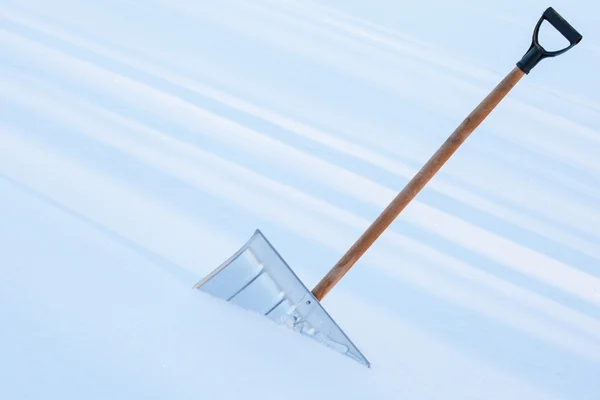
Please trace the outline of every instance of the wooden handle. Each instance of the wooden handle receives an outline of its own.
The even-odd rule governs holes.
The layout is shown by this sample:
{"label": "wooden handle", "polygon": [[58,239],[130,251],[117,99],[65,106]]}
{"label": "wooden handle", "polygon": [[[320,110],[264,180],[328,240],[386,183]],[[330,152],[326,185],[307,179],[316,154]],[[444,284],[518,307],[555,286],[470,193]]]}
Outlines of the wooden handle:
{"label": "wooden handle", "polygon": [[338,262],[316,286],[311,292],[320,302],[324,297],[350,269],[395,219],[400,213],[422,189],[474,130],[490,113],[505,96],[525,74],[516,66],[463,121],[429,160],[387,207]]}

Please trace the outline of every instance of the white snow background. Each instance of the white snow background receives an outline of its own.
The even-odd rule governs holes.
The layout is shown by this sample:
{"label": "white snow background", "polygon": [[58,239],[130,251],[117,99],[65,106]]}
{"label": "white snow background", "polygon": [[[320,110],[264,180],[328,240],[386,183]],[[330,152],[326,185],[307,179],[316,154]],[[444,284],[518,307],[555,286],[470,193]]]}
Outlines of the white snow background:
{"label": "white snow background", "polygon": [[[54,399],[600,399],[600,51],[597,1],[439,1],[149,0],[0,0],[0,399]],[[512,91],[382,237],[322,303],[372,364],[371,369],[265,319],[192,289],[193,285],[239,248],[258,227],[311,289],[470,111],[511,70],[529,46],[533,25],[547,6],[552,6],[583,34],[582,42],[564,55],[542,62]],[[543,30],[549,41],[560,42],[552,29]]]}

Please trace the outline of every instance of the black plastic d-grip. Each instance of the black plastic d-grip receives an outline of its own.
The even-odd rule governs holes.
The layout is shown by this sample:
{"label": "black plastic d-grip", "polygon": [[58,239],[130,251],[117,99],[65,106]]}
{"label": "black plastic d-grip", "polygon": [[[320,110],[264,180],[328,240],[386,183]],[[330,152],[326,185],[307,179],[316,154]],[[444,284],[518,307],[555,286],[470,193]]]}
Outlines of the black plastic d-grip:
{"label": "black plastic d-grip", "polygon": [[[545,11],[537,23],[534,30],[533,37],[531,45],[526,53],[517,65],[524,73],[528,74],[542,59],[559,55],[565,52],[579,43],[582,39],[582,35],[576,30],[559,14],[552,8],[552,7],[548,7]],[[562,49],[555,51],[546,51],[539,43],[539,31],[544,19],[552,25],[569,41],[570,45]]]}

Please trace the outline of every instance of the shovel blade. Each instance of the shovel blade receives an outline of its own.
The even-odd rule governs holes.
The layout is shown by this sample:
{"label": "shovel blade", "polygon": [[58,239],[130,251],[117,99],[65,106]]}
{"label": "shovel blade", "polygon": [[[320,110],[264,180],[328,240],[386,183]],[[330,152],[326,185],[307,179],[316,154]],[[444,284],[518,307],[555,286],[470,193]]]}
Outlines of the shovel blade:
{"label": "shovel blade", "polygon": [[193,287],[197,289],[235,304],[240,307],[262,314],[277,323],[318,341],[370,368],[369,362],[335,322],[265,237],[260,230],[256,230],[253,236],[232,256]]}

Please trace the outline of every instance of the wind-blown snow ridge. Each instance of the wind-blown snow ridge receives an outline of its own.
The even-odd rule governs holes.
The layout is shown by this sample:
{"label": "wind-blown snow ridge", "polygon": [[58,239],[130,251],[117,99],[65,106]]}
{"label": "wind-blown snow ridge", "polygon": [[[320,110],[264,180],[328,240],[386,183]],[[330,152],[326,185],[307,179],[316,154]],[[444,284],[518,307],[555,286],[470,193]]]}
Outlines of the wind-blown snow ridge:
{"label": "wind-blown snow ridge", "polygon": [[[34,28],[40,29],[45,33],[73,43],[127,65],[152,74],[180,87],[184,87],[222,103],[228,106],[263,119],[284,129],[288,132],[300,135],[334,150],[367,162],[405,178],[410,178],[414,172],[412,168],[387,156],[367,149],[351,142],[313,128],[308,125],[289,119],[282,115],[247,102],[223,92],[199,83],[187,78],[171,74],[167,71],[135,60],[128,56],[69,36],[62,32],[58,32],[45,26],[25,20],[21,15],[6,14],[10,19]],[[451,184],[435,181],[430,184],[432,188],[484,211],[508,220],[513,223],[555,240],[564,244],[568,244],[578,250],[600,258],[600,251],[591,244],[557,230],[551,226],[540,221],[531,220],[526,214],[513,211],[467,192]]]}
{"label": "wind-blown snow ridge", "polygon": [[[591,398],[600,390],[596,377],[600,362],[600,223],[597,150],[598,98],[587,96],[575,77],[561,89],[548,84],[564,76],[560,66],[580,62],[587,52],[574,52],[524,79],[356,267],[327,298],[323,305],[374,365],[368,372],[326,350],[191,290],[191,286],[237,249],[257,227],[265,233],[307,285],[315,284],[501,75],[487,67],[484,54],[475,54],[481,63],[451,55],[413,26],[391,26],[354,13],[351,5],[278,0],[206,2],[171,1],[84,3],[62,0],[54,3],[26,0],[0,6],[0,50],[2,83],[0,87],[0,240],[8,273],[0,288],[3,351],[15,368],[0,367],[0,386],[17,399],[38,393],[25,382],[44,379],[47,394],[64,393],[69,374],[81,383],[73,396],[186,398],[201,394],[226,399],[240,396],[305,398],[307,392],[330,398]],[[505,9],[489,24],[522,24]],[[461,18],[495,14],[479,4]],[[428,7],[443,7],[440,3],[414,4],[415,15]],[[272,377],[271,387],[255,384],[266,376]],[[514,54],[502,48],[509,68]]]}

